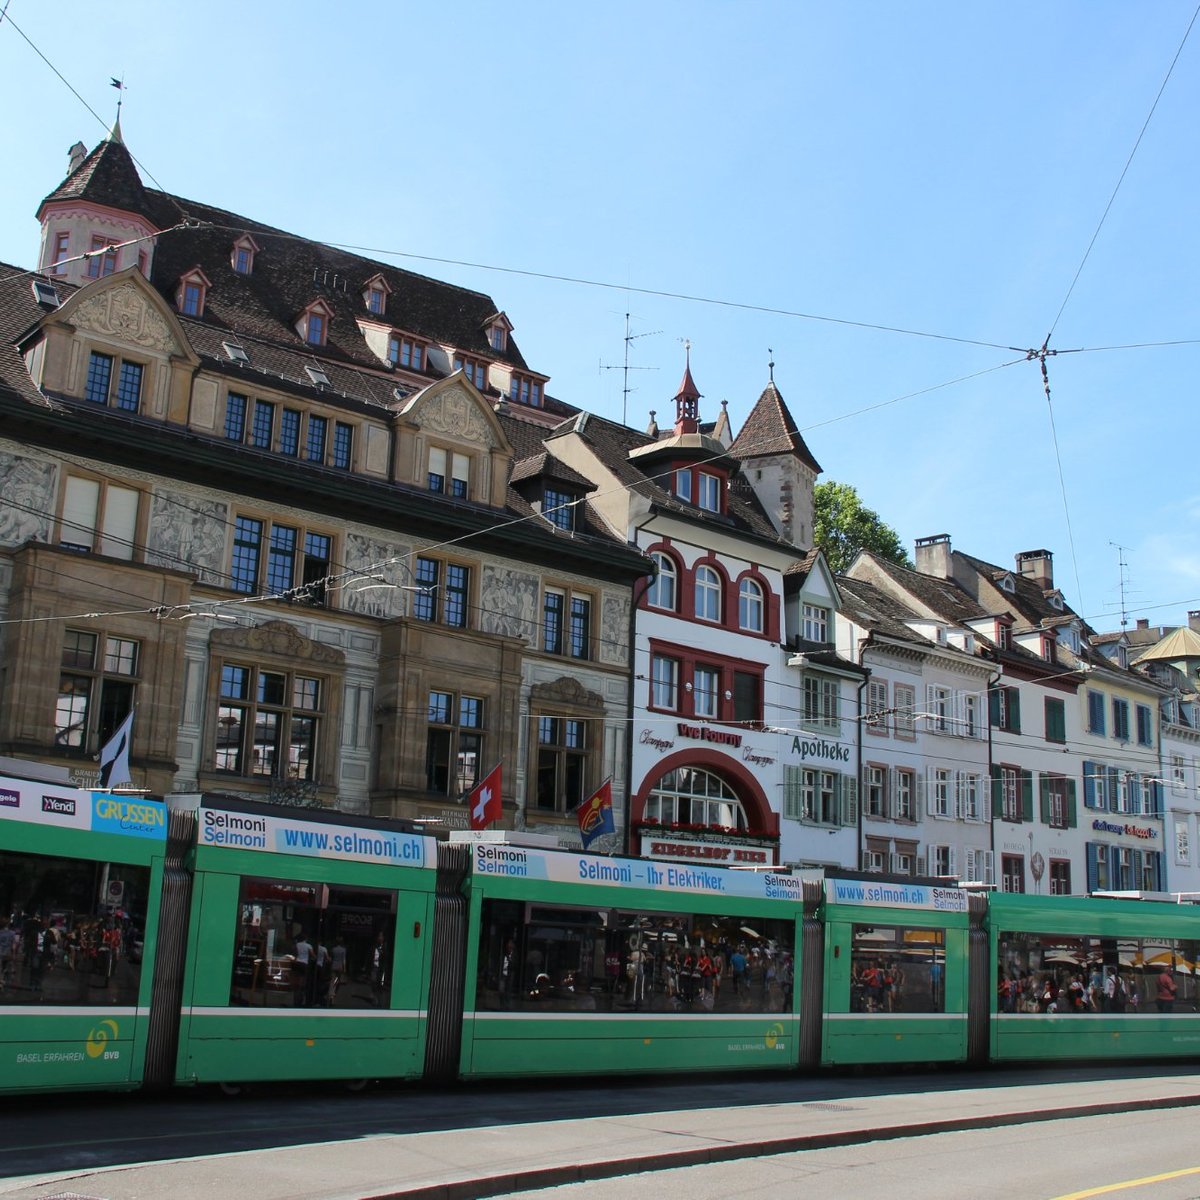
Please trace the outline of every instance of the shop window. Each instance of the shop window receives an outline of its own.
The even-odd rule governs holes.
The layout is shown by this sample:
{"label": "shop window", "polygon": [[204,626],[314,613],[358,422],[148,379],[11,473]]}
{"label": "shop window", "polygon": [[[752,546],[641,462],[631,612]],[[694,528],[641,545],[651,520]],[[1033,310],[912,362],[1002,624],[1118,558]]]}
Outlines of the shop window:
{"label": "shop window", "polygon": [[412,617],[417,620],[441,623],[451,627],[466,628],[468,623],[471,572],[468,566],[426,557],[417,557],[414,574],[415,584],[420,590],[413,593]]}
{"label": "shop window", "polygon": [[674,559],[670,555],[656,551],[650,555],[656,569],[656,573],[651,582],[647,592],[647,602],[649,606],[674,612],[676,608],[678,574]]}
{"label": "shop window", "polygon": [[748,823],[743,805],[732,788],[719,776],[707,770],[691,767],[681,767],[668,772],[657,780],[647,798],[644,815],[645,821],[667,825],[676,824],[747,830]]}
{"label": "shop window", "polygon": [[[265,878],[241,878],[234,931],[230,1005],[258,1008],[289,1008],[312,1007],[347,1010],[387,1008],[391,1002],[397,892],[382,889]],[[400,965],[405,977],[415,970],[415,963]]]}
{"label": "shop window", "polygon": [[854,925],[851,937],[850,987],[849,1008],[851,1012],[869,1014],[910,1013],[940,1013],[945,1011],[945,932],[941,929]]}
{"label": "shop window", "polygon": [[135,640],[88,631],[67,628],[64,632],[59,683],[55,707],[55,746],[60,749],[87,752],[97,752],[111,737],[133,709],[140,665],[141,645]]}
{"label": "shop window", "polygon": [[429,695],[426,764],[426,785],[428,790],[452,797],[462,797],[480,780],[483,747],[484,701],[480,698],[441,691],[431,691]]}
{"label": "shop window", "polygon": [[254,664],[221,663],[214,760],[214,769],[242,776],[295,781],[319,782],[318,750],[326,693],[323,679],[298,673],[265,669]]}
{"label": "shop window", "polygon": [[298,603],[324,607],[328,600],[328,580],[332,558],[333,540],[330,535],[270,522],[262,519],[239,515],[235,518],[230,576],[232,589],[245,593],[265,592]]}
{"label": "shop window", "polygon": [[586,798],[589,773],[589,752],[588,721],[579,718],[541,715],[536,718],[537,742],[536,806],[541,812],[572,813]]}
{"label": "shop window", "polygon": [[11,931],[20,939],[1,962],[0,1013],[5,1006],[88,1007],[96,1010],[133,1009],[140,999],[143,940],[150,896],[150,871],[130,864],[0,850],[0,901],[5,925],[12,913]]}
{"label": "shop window", "polygon": [[141,492],[101,479],[93,479],[68,475],[65,481],[62,514],[59,526],[59,544],[72,550],[93,551],[103,555],[128,561],[141,556],[141,548],[136,543]]}
{"label": "shop window", "polygon": [[474,1009],[483,1012],[601,1012],[618,1020],[651,1013],[664,1022],[693,1020],[696,1013],[734,1014],[791,1012],[793,1005],[794,967],[794,922],[755,916],[751,932],[743,913],[618,908],[615,895],[612,908],[568,906],[485,899],[479,924]]}
{"label": "shop window", "polygon": [[745,632],[762,633],[764,629],[764,618],[765,608],[763,590],[758,582],[750,578],[744,578],[739,585],[739,628]]}

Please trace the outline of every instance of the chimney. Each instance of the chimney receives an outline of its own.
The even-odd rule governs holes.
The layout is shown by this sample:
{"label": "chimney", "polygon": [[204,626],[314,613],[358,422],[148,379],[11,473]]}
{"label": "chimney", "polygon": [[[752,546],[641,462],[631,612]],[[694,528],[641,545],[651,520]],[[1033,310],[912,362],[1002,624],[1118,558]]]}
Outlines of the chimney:
{"label": "chimney", "polygon": [[917,572],[942,579],[952,579],[950,534],[939,534],[915,539],[915,560]]}
{"label": "chimney", "polygon": [[1188,613],[1188,626],[1192,631],[1200,632],[1200,610],[1190,610]]}
{"label": "chimney", "polygon": [[1044,592],[1054,588],[1053,578],[1052,553],[1044,549],[1020,552],[1015,557],[1016,569],[1019,574],[1033,580]]}
{"label": "chimney", "polygon": [[73,174],[83,162],[87,154],[86,146],[81,142],[77,142],[68,149],[69,159],[69,164],[68,175]]}
{"label": "chimney", "polygon": [[1148,618],[1139,618],[1136,622],[1136,630],[1148,630],[1149,626]]}

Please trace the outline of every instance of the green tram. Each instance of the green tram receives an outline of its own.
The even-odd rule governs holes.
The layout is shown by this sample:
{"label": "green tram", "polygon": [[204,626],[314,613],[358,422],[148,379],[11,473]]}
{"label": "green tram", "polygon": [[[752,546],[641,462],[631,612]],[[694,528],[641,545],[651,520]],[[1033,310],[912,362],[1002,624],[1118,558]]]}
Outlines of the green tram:
{"label": "green tram", "polygon": [[993,1061],[1021,1060],[1192,1057],[1200,1053],[1200,915],[1194,905],[1099,897],[1041,897],[1013,894],[991,895],[988,908],[993,1012],[989,1052]]}
{"label": "green tram", "polygon": [[162,801],[0,778],[0,1092],[144,1087],[279,1080],[427,1080],[753,1069],[808,1070],[849,1065],[1196,1056],[1200,1051],[1200,916],[1195,906],[1123,899],[982,894],[943,882],[845,872],[825,878],[587,854],[496,839],[438,842],[415,825],[209,796]]}
{"label": "green tram", "polygon": [[459,1074],[472,1077],[797,1067],[799,1061],[804,903],[802,880],[789,876],[479,842],[470,847],[468,946]]}
{"label": "green tram", "polygon": [[120,1088],[140,1085],[148,1061],[170,1052],[175,1016],[169,1009],[153,1009],[152,992],[167,842],[167,809],[161,801],[81,790],[49,783],[0,778],[0,1086],[1,1090]]}

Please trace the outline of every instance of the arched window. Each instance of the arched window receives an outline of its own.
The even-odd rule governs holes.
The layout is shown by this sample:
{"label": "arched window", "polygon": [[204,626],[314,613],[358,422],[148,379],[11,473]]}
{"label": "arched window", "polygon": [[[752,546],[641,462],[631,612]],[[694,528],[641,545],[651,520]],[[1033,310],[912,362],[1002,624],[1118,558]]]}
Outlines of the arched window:
{"label": "arched window", "polygon": [[653,552],[651,556],[656,568],[657,573],[650,586],[647,595],[647,601],[650,606],[673,611],[676,609],[677,581],[677,570],[673,559],[667,554],[660,552]]}
{"label": "arched window", "polygon": [[721,621],[721,578],[714,567],[701,565],[697,568],[695,576],[695,617],[702,619],[717,622]]}
{"label": "arched window", "polygon": [[655,785],[646,800],[645,819],[669,824],[702,825],[747,830],[748,823],[743,805],[728,784],[713,772],[695,767],[680,767],[666,773]]}
{"label": "arched window", "polygon": [[764,627],[764,601],[762,587],[754,580],[747,577],[742,580],[739,586],[739,628],[750,632],[761,633]]}

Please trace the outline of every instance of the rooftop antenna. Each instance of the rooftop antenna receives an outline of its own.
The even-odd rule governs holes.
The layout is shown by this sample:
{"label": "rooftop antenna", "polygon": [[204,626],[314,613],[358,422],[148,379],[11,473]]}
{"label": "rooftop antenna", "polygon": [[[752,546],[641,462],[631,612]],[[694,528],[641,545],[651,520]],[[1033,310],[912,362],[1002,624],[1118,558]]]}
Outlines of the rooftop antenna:
{"label": "rooftop antenna", "polygon": [[635,335],[630,332],[630,315],[627,311],[625,315],[624,360],[622,365],[599,363],[599,371],[618,369],[623,370],[622,409],[622,424],[627,424],[627,410],[628,400],[631,390],[628,377],[631,370],[659,370],[653,366],[630,366],[630,346],[632,341],[644,337],[657,335],[663,331],[650,331]]}
{"label": "rooftop antenna", "polygon": [[1118,550],[1119,576],[1119,584],[1121,615],[1120,626],[1123,631],[1129,623],[1126,601],[1126,586],[1128,582],[1128,565],[1124,556],[1127,548],[1110,540],[1109,544]]}

